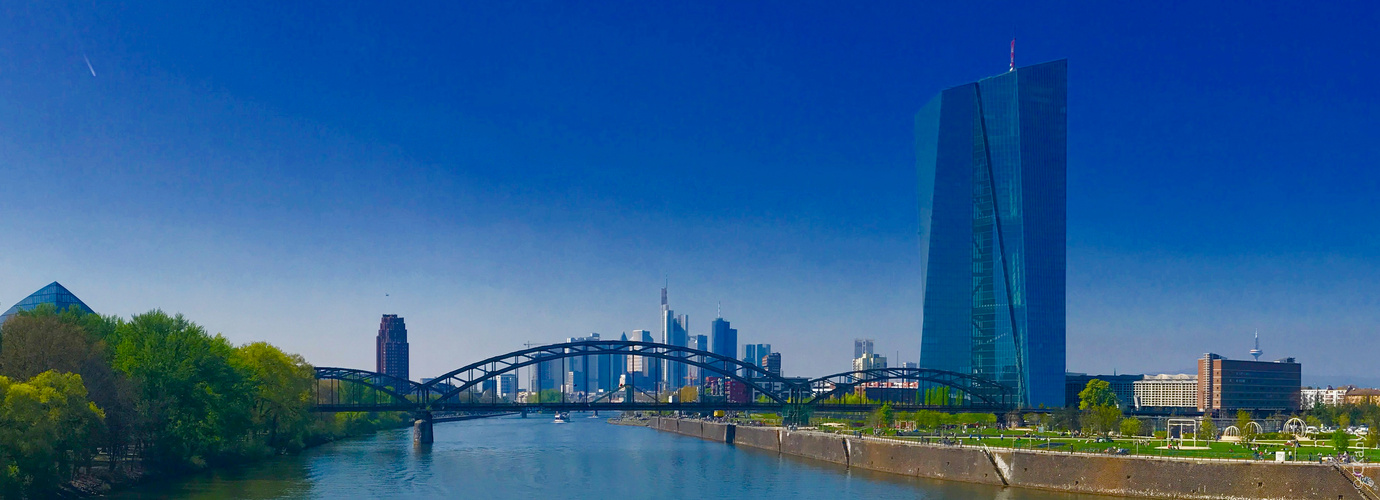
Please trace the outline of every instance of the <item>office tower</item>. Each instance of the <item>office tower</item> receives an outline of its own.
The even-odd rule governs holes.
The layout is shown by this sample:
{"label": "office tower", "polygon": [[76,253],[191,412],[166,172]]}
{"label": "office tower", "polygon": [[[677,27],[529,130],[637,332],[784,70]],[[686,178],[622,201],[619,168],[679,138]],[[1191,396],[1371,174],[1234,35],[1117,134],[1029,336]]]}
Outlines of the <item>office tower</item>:
{"label": "office tower", "polygon": [[[737,359],[737,330],[730,327],[729,322],[720,317],[712,321],[710,335],[711,349],[713,353],[733,359]],[[729,373],[736,374],[736,367],[726,362],[715,362],[714,364],[725,374]],[[717,376],[721,373],[712,373]]]}
{"label": "office tower", "polygon": [[[651,389],[656,383],[657,378],[661,375],[659,359],[643,356],[627,355],[627,369],[633,385]],[[648,330],[634,330],[632,334],[631,340],[649,343],[656,342]]]}
{"label": "office tower", "polygon": [[[619,387],[620,381],[624,379],[623,376],[629,373],[629,356],[622,354],[611,355],[612,375],[611,388],[615,389]],[[620,335],[620,341],[625,341],[629,340],[626,331]]]}
{"label": "office tower", "polygon": [[853,371],[860,371],[874,369],[887,368],[887,357],[874,354],[866,354],[853,360]]}
{"label": "office tower", "polygon": [[[612,368],[613,358],[609,355],[597,355],[593,356],[583,356],[568,358],[566,362],[566,378],[565,385],[569,387],[571,392],[597,393],[600,389],[609,390],[608,383],[613,382]],[[595,342],[600,341],[600,335],[592,332],[589,336],[568,338],[566,342]]]}
{"label": "office tower", "polygon": [[874,354],[874,343],[873,339],[855,339],[854,343],[855,347],[853,359],[861,358],[866,355]]}
{"label": "office tower", "polygon": [[382,317],[376,341],[376,372],[407,380],[409,379],[409,347],[404,319],[395,314],[386,314]]}
{"label": "office tower", "polygon": [[[761,360],[766,356],[771,353],[771,344],[745,344],[743,361],[759,367],[764,367]],[[751,376],[751,373],[745,373],[744,376]]]}
{"label": "office tower", "polygon": [[1215,353],[1206,353],[1198,360],[1197,389],[1197,410],[1225,417],[1238,410],[1293,412],[1301,409],[1301,366],[1293,357],[1272,361],[1231,360]]}
{"label": "office tower", "polygon": [[[688,347],[688,340],[689,320],[688,315],[675,315],[668,305],[667,288],[663,287],[661,291],[662,326],[662,335],[663,343],[674,346],[683,347]],[[677,362],[668,362],[663,376],[668,388],[673,389],[685,385],[687,378],[687,369],[689,365]]]}
{"label": "office tower", "polygon": [[[689,347],[696,350],[703,351],[709,351],[711,347],[707,336],[703,335],[694,335],[689,337]],[[696,386],[702,386],[706,375],[705,370],[699,367],[693,366],[689,366],[688,371],[691,383]]]}
{"label": "office tower", "polygon": [[518,377],[516,373],[506,373],[498,376],[498,388],[499,396],[505,400],[512,401],[516,399],[518,391]]}
{"label": "office tower", "polygon": [[28,311],[45,304],[54,306],[56,312],[62,312],[74,307],[83,313],[94,313],[87,305],[59,283],[55,281],[36,291],[13,305],[0,316],[0,325],[14,314],[20,311]]}
{"label": "office tower", "polygon": [[781,366],[781,354],[777,352],[770,352],[760,359],[761,365],[767,372],[780,377],[782,373]]}
{"label": "office tower", "polygon": [[916,130],[922,282],[921,367],[967,373],[1011,386],[1017,403],[1027,406],[1064,407],[1066,220],[1066,60],[1019,68],[975,82],[944,90],[916,114]]}

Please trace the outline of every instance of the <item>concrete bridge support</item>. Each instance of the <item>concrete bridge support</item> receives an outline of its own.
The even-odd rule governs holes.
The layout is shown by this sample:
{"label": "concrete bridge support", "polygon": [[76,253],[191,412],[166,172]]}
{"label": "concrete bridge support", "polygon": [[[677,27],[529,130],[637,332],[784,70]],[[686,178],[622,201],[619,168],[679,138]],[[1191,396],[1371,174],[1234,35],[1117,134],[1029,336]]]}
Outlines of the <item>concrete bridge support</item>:
{"label": "concrete bridge support", "polygon": [[434,442],[433,425],[433,417],[430,411],[419,412],[414,422],[414,445],[429,445]]}

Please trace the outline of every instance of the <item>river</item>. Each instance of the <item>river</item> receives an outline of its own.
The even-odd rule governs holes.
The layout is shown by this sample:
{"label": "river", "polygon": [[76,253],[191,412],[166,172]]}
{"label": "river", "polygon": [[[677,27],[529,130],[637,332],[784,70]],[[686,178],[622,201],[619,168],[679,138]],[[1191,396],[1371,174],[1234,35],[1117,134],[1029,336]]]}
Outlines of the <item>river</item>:
{"label": "river", "polygon": [[635,427],[614,425],[577,413],[570,423],[554,424],[549,416],[508,417],[435,424],[435,444],[426,449],[413,447],[410,430],[392,430],[317,447],[296,456],[282,457],[235,469],[217,471],[152,483],[118,493],[113,498],[251,499],[304,498],[455,498],[543,500],[676,498],[709,499],[796,500],[855,498],[892,499],[1108,500],[1114,497],[1077,495],[928,480],[858,470]]}

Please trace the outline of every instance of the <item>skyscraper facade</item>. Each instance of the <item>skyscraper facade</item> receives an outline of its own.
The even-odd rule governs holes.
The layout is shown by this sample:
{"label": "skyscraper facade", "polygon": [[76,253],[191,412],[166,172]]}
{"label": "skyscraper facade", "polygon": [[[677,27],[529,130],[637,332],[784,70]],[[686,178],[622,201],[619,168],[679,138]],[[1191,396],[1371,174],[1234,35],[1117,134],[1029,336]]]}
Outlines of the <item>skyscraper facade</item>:
{"label": "skyscraper facade", "polygon": [[393,376],[408,381],[410,361],[406,330],[404,319],[395,314],[386,314],[382,317],[376,341],[376,372]]}
{"label": "skyscraper facade", "polygon": [[[770,344],[745,344],[743,361],[750,364],[760,367],[766,367],[763,363],[763,359],[772,352]],[[744,373],[744,376],[750,376],[750,373]]]}
{"label": "skyscraper facade", "polygon": [[873,339],[855,339],[854,345],[855,347],[853,359],[861,358],[867,355],[874,354],[874,343]]}
{"label": "skyscraper facade", "polygon": [[[702,351],[709,351],[711,347],[707,335],[694,335],[689,337],[689,348]],[[706,373],[701,367],[691,366],[688,369],[690,379],[695,386],[703,386]]]}
{"label": "skyscraper facade", "polygon": [[[715,319],[711,324],[710,340],[712,353],[731,358],[737,360],[738,331],[730,327],[730,323],[721,317]],[[726,362],[716,362],[715,365],[722,371],[736,374],[736,367]],[[707,373],[711,376],[720,376],[720,373]]]}
{"label": "skyscraper facade", "polygon": [[[661,294],[662,324],[663,329],[662,341],[666,344],[681,347],[688,347],[688,338],[689,322],[688,315],[676,316],[669,307],[667,297],[667,287],[662,287]],[[677,362],[667,362],[664,378],[668,388],[676,388],[687,384],[688,365]]]}
{"label": "skyscraper facade", "polygon": [[975,82],[944,90],[916,115],[923,309],[920,367],[972,374],[1011,386],[1020,405],[1060,407],[1064,406],[1066,223],[1066,60],[1018,68]]}
{"label": "skyscraper facade", "polygon": [[[656,382],[656,378],[661,375],[660,359],[643,356],[627,355],[627,371],[634,386],[645,388],[651,388]],[[652,343],[656,341],[648,330],[636,330],[632,332],[629,340],[643,342]]]}
{"label": "skyscraper facade", "polygon": [[770,373],[777,376],[781,376],[782,372],[781,365],[781,354],[778,352],[769,352],[760,359],[760,366]]}

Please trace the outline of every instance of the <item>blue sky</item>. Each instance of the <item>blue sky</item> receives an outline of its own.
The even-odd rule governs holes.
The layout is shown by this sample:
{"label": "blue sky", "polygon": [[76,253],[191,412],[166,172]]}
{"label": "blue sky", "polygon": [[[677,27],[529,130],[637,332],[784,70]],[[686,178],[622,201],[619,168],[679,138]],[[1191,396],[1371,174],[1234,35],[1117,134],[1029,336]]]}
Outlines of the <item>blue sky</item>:
{"label": "blue sky", "polygon": [[0,6],[0,304],[5,307],[57,279],[100,312],[127,315],[157,307],[182,313],[237,342],[268,340],[319,364],[371,368],[379,314],[401,313],[409,325],[414,377],[427,376],[534,341],[657,328],[659,287],[669,275],[672,308],[691,315],[691,333],[706,334],[718,302],[745,342],[773,343],[791,376],[845,371],[854,336],[875,337],[880,352],[917,359],[920,321],[912,117],[939,90],[1006,70],[1008,40],[1016,33],[1018,64],[1069,58],[1069,370],[1095,372],[1185,372],[1207,350],[1243,358],[1258,328],[1267,357],[1296,356],[1312,380],[1379,379],[1380,271],[1380,224],[1371,205],[1380,186],[1374,33],[1380,10],[1373,2],[1330,3],[1301,9],[1257,4],[970,3],[823,3],[474,2],[221,4],[54,2]]}

